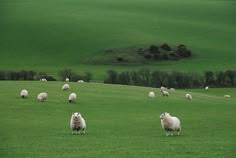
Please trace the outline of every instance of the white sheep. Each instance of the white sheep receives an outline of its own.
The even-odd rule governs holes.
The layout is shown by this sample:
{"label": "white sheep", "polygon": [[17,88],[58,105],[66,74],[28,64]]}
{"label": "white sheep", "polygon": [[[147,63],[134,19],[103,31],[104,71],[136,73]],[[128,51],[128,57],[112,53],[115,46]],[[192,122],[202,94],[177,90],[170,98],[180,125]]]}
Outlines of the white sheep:
{"label": "white sheep", "polygon": [[62,86],[62,90],[69,90],[70,88],[69,84],[65,84]]}
{"label": "white sheep", "polygon": [[81,115],[80,113],[76,112],[72,114],[70,122],[70,126],[72,130],[72,134],[80,134],[81,130],[83,133],[84,134],[85,134],[86,126],[85,120],[84,119]]}
{"label": "white sheep", "polygon": [[171,91],[175,91],[175,89],[174,88],[170,88]]}
{"label": "white sheep", "polygon": [[45,78],[40,79],[41,82],[47,82],[47,79]]}
{"label": "white sheep", "polygon": [[80,83],[84,83],[84,81],[83,80],[79,80],[76,82]]}
{"label": "white sheep", "polygon": [[165,112],[166,113],[162,113],[160,116],[162,129],[163,128],[166,132],[166,136],[170,136],[169,135],[173,136],[173,134],[175,131],[179,132],[177,134],[179,135],[181,131],[181,129],[180,120],[176,117],[170,115],[169,113]]}
{"label": "white sheep", "polygon": [[210,88],[207,86],[206,85],[205,90],[208,90]]}
{"label": "white sheep", "polygon": [[71,79],[67,78],[66,77],[65,82],[69,82],[70,80]]}
{"label": "white sheep", "polygon": [[163,86],[161,86],[160,89],[162,90],[166,90],[167,88]]}
{"label": "white sheep", "polygon": [[46,94],[48,93],[43,92],[39,94],[38,93],[37,100],[42,102],[47,100],[48,95]]}
{"label": "white sheep", "polygon": [[28,96],[28,91],[26,90],[22,90],[20,94],[21,97],[23,98],[27,98]]}
{"label": "white sheep", "polygon": [[224,98],[230,98],[232,96],[228,95],[224,95]]}
{"label": "white sheep", "polygon": [[192,95],[188,93],[185,95],[186,99],[191,100],[192,100]]}
{"label": "white sheep", "polygon": [[151,98],[155,97],[155,93],[151,91],[149,93],[149,97],[151,97]]}
{"label": "white sheep", "polygon": [[169,92],[167,91],[161,90],[162,95],[165,96],[169,96]]}
{"label": "white sheep", "polygon": [[71,93],[69,96],[69,103],[75,102],[77,95],[75,93]]}

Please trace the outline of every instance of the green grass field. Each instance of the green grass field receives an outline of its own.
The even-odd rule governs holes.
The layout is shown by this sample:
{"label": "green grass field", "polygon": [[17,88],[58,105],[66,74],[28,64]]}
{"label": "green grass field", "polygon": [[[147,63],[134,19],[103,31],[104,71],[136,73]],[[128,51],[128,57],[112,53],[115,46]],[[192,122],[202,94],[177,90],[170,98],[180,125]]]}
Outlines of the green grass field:
{"label": "green grass field", "polygon": [[[0,158],[10,158],[14,157],[21,158],[54,157],[52,158],[65,157],[102,158],[106,157],[121,158],[119,157],[135,158],[139,158],[147,157],[151,158],[164,157],[168,158],[171,157],[178,158],[189,157],[200,158],[204,157],[211,158],[234,158],[236,155],[235,147],[236,129],[235,120],[236,122],[236,89],[215,89],[211,88],[207,91],[200,89],[170,91],[170,97],[163,97],[159,94],[160,89],[140,87],[89,83],[82,84],[74,83],[69,83],[72,89],[68,91],[62,91],[61,88],[64,82],[50,82],[44,83],[36,81],[32,82],[26,81],[0,81],[1,92],[0,99],[0,122],[1,126],[0,133]],[[182,125],[182,132],[180,136],[166,137],[164,132],[161,128],[159,117],[161,113],[166,111],[180,118]],[[69,123],[72,112],[81,112],[87,123],[87,133],[84,135],[72,135],[69,127]],[[37,93],[44,91],[48,93],[48,101],[43,103],[36,101]],[[67,100],[68,94],[72,92],[77,93],[77,103],[69,104]],[[30,92],[28,99],[23,99],[19,97],[21,89],[26,89]],[[187,92],[192,94],[194,100],[190,101],[185,99],[184,96]],[[154,98],[148,98],[148,91],[153,91],[158,95]],[[231,98],[223,98],[223,94],[231,94]]]}
{"label": "green grass field", "polygon": [[[174,0],[170,1],[158,0],[122,0],[116,1],[102,0],[98,1],[78,0],[42,0],[38,1],[34,0],[0,0],[0,28],[1,32],[0,41],[0,69],[9,70],[23,70],[21,69],[40,71],[46,72],[56,77],[58,71],[67,68],[71,68],[77,72],[83,72],[88,71],[94,74],[94,79],[99,80],[104,79],[105,74],[108,69],[115,69],[121,71],[129,69],[137,70],[143,68],[166,70],[194,71],[235,69],[236,47],[235,49],[236,33],[236,19],[235,1],[223,0],[209,0],[203,1],[193,0],[189,1],[183,0]],[[155,64],[141,65],[129,65],[129,67],[122,65],[94,65],[91,59],[101,56],[101,52],[106,49],[113,48],[139,47],[162,42],[166,42],[175,45],[184,43],[194,52],[194,56],[189,60],[172,61],[160,62]]]}

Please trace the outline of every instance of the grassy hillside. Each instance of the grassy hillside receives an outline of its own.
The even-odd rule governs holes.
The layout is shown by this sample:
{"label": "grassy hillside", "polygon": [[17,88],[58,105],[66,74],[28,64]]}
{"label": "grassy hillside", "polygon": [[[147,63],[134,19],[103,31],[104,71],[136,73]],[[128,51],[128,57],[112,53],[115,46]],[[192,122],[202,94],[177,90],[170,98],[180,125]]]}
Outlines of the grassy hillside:
{"label": "grassy hillside", "polygon": [[[112,157],[117,158],[123,157],[132,158],[147,157],[151,158],[162,157],[173,157],[177,158],[188,157],[201,158],[199,157],[218,158],[226,157],[231,158],[236,156],[235,147],[236,127],[234,122],[236,121],[236,109],[235,105],[236,101],[236,89],[210,89],[206,91],[202,89],[190,90],[178,90],[171,92],[169,97],[162,97],[157,89],[128,86],[98,84],[88,83],[82,84],[74,83],[70,83],[71,91],[62,91],[61,86],[65,83],[61,82],[23,82],[1,81],[0,84],[1,89],[0,120],[1,127],[0,132],[0,158],[47,157]],[[165,110],[181,119],[183,129],[181,136],[166,137],[163,130],[161,128],[159,116]],[[70,115],[76,111],[81,112],[87,122],[87,131],[86,135],[72,135],[69,127]],[[48,101],[43,103],[36,101],[37,93],[44,91],[48,93]],[[77,102],[73,104],[68,103],[67,99],[69,92],[76,92],[78,96]],[[29,99],[24,99],[20,98],[19,94],[21,89],[27,89],[29,92]],[[193,100],[189,101],[184,98],[185,92],[190,92],[193,96]],[[148,98],[148,92],[151,90],[157,93],[157,97],[153,98]],[[233,97],[227,99],[222,97],[226,93]]]}
{"label": "grassy hillside", "polygon": [[235,1],[222,0],[222,1],[209,0],[205,1],[191,0],[193,1],[179,0],[168,1],[160,0],[122,0],[116,1],[102,0],[98,1],[76,0],[42,0],[38,1],[34,0],[0,0],[0,28],[1,32],[0,41],[0,69],[8,69],[12,70],[31,69],[48,72],[51,75],[56,75],[58,71],[67,67],[79,72],[89,71],[95,74],[95,78],[102,78],[106,70],[112,68],[119,70],[127,69],[127,67],[114,65],[113,67],[101,65],[95,67],[91,61],[94,57],[99,56],[101,51],[111,48],[122,48],[146,45],[165,42],[175,45],[183,43],[193,50],[195,54],[191,60],[183,60],[176,62],[171,61],[167,62],[162,62],[152,65],[133,65],[130,69],[139,69],[145,67],[153,69],[156,68],[166,70],[176,70],[195,71],[212,70],[235,69],[235,49],[236,33],[235,28],[236,20]]}

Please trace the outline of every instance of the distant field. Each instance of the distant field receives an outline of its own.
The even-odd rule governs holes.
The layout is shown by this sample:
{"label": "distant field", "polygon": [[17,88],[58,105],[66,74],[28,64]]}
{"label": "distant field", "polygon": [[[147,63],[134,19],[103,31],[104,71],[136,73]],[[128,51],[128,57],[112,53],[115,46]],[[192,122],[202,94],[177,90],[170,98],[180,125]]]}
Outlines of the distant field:
{"label": "distant field", "polygon": [[[117,70],[149,68],[152,69],[194,71],[215,70],[236,69],[235,60],[236,56],[235,51],[236,32],[235,28],[236,24],[236,19],[235,1],[221,0],[222,1],[212,0],[201,1],[195,0],[188,1],[184,0],[163,1],[165,0],[121,0],[117,1],[103,0],[98,1],[92,0],[42,0],[38,1],[34,0],[2,0],[0,3],[0,28],[1,32],[0,41],[0,69],[15,70],[30,69],[47,72],[51,75],[56,76],[58,71],[65,68],[71,68],[77,72],[91,71],[94,75],[95,79],[103,79],[106,70],[113,68]],[[113,48],[121,48],[141,46],[158,43],[166,42],[175,45],[184,43],[193,50],[194,56],[189,60],[160,62],[156,64],[142,65],[124,65],[94,65],[91,61],[94,57],[101,56],[100,52],[106,49]]]}
{"label": "distant field", "polygon": [[[112,85],[89,83],[82,84],[74,83],[70,83],[71,91],[62,91],[61,86],[65,83],[61,82],[49,82],[45,83],[34,81],[35,82],[23,81],[0,81],[1,92],[0,99],[0,122],[1,126],[0,133],[0,158],[50,157],[54,158],[61,157],[73,157],[102,158],[106,157],[121,158],[142,158],[171,157],[180,158],[187,157],[200,158],[204,157],[211,158],[223,158],[221,157],[234,158],[236,155],[235,147],[236,129],[236,106],[236,89],[216,89],[210,88],[208,92],[202,89],[184,90],[178,90],[171,92],[169,97],[162,97],[158,89],[130,86]],[[163,130],[161,128],[159,115],[166,111],[180,118],[182,123],[182,132],[180,136],[166,137]],[[87,131],[86,135],[72,135],[69,127],[70,115],[76,111],[81,112],[87,122]],[[37,93],[44,91],[48,93],[48,101],[43,103],[36,101]],[[78,100],[73,104],[68,103],[67,99],[69,92],[75,92],[78,96]],[[29,99],[24,99],[20,98],[19,94],[21,89],[27,89],[29,92]],[[184,96],[187,92],[192,94],[194,100],[190,101],[185,99]],[[151,90],[158,95],[154,98],[149,98],[147,93]],[[232,98],[223,98],[223,94],[230,94]]]}

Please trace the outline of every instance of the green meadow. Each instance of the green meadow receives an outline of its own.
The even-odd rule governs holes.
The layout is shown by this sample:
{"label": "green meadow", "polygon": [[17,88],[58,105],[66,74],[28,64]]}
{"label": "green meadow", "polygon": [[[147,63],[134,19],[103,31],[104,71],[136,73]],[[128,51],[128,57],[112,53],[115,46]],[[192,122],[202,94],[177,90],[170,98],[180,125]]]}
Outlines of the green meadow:
{"label": "green meadow", "polygon": [[[235,149],[236,127],[234,122],[236,121],[236,109],[235,105],[236,101],[236,89],[210,89],[206,92],[204,89],[192,90],[183,90],[169,91],[170,97],[162,97],[159,89],[142,87],[88,83],[81,84],[77,83],[70,83],[71,88],[68,92],[60,90],[64,82],[50,82],[44,83],[37,81],[0,81],[1,88],[0,121],[1,125],[0,136],[0,157],[9,158],[16,157],[20,158],[31,157],[102,157],[112,157],[116,158],[120,157],[135,158],[147,157],[151,158],[162,157],[173,157],[177,158],[188,157],[201,158],[199,157],[216,158],[234,158],[236,154]],[[172,115],[180,118],[182,126],[182,131],[180,136],[172,136],[167,137],[161,127],[159,115],[167,111]],[[74,112],[80,112],[85,119],[87,124],[87,130],[85,135],[72,135],[69,125],[71,114]],[[39,103],[36,99],[37,94],[43,91],[48,92],[48,101]],[[76,103],[68,103],[68,95],[72,92],[78,93]],[[26,100],[20,97],[20,89],[27,89],[29,92],[29,96]],[[193,97],[192,101],[185,99],[185,93],[191,93]],[[155,98],[148,98],[149,91],[153,91],[157,94]],[[224,98],[223,94],[231,94],[232,98]]]}
{"label": "green meadow", "polygon": [[[46,72],[50,75],[57,77],[57,72],[66,68],[71,68],[73,71],[82,73],[86,71],[93,73],[94,79],[99,80],[104,79],[107,70],[114,69],[118,71],[131,70],[137,70],[145,68],[169,71],[173,70],[186,71],[194,71],[201,72],[207,70],[215,70],[236,69],[235,61],[236,21],[235,1],[223,0],[208,0],[204,1],[194,0],[189,1],[185,0],[174,0],[170,1],[158,0],[121,0],[117,1],[103,0],[98,1],[78,0],[42,0],[38,1],[34,0],[0,0],[0,28],[1,32],[0,41],[0,69],[9,70],[23,70],[21,69],[40,71]],[[103,51],[107,49],[122,49],[146,46],[157,43],[161,44],[165,42],[171,45],[185,44],[193,51],[193,55],[191,59],[176,61],[167,61],[148,64],[123,65],[111,64],[113,65],[96,64],[93,59],[101,58]]]}
{"label": "green meadow", "polygon": [[[0,0],[0,71],[9,71],[32,70],[37,72],[45,72],[59,80],[58,71],[71,68],[73,72],[79,73],[90,72],[93,77],[91,83],[69,83],[72,88],[68,91],[61,91],[64,82],[14,81],[0,81],[0,158],[56,158],[60,157],[65,158],[75,157],[88,158],[141,158],[145,157],[150,158],[183,158],[187,157],[202,158],[236,158],[236,136],[236,88],[211,88],[207,91],[203,89],[178,89],[174,91],[169,91],[170,97],[161,96],[159,88],[101,84],[106,76],[107,70],[114,70],[119,72],[146,69],[153,70],[195,72],[202,73],[207,70],[212,71],[236,70],[236,46],[236,1],[230,0],[207,0],[203,1],[195,0],[122,0],[116,1],[104,0]],[[104,50],[127,50],[161,43],[167,43],[173,47],[183,43],[194,52],[190,59],[183,59],[176,61],[165,61],[141,63],[105,63],[109,56],[104,55]],[[167,137],[161,127],[159,115],[164,112],[168,112],[172,115],[180,118],[182,126],[182,131],[180,136]],[[85,135],[72,135],[69,125],[70,119],[73,112],[80,112],[87,122],[87,130]],[[48,92],[48,98],[47,102],[38,102],[36,96],[41,92]],[[68,95],[73,92],[77,94],[77,102],[70,104],[68,100]],[[30,96],[26,99],[22,99],[19,92],[23,89],[27,89]],[[153,91],[157,94],[155,98],[148,98],[149,91]],[[185,96],[186,92],[192,94],[193,100],[186,100]],[[231,98],[223,98],[225,94],[231,95]]]}

